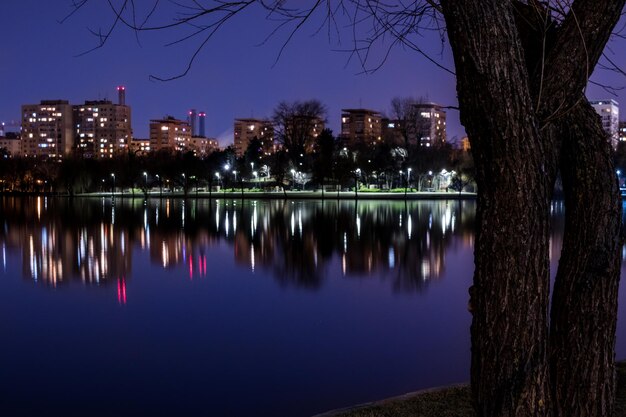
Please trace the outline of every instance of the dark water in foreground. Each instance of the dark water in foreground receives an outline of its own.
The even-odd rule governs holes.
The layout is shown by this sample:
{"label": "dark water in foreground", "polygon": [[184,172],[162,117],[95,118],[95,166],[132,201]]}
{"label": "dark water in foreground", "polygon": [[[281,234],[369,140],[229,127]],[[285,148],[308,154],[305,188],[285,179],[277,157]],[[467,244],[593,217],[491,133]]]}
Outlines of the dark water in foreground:
{"label": "dark water in foreground", "polygon": [[[0,198],[0,416],[302,416],[424,388],[468,380],[470,315],[467,311],[467,289],[471,282],[475,206],[473,202],[411,202],[231,201],[117,201],[113,206],[109,199],[68,201],[42,198]],[[562,214],[556,204],[552,253],[555,260],[560,250]],[[622,309],[618,326],[618,359],[626,356]]]}

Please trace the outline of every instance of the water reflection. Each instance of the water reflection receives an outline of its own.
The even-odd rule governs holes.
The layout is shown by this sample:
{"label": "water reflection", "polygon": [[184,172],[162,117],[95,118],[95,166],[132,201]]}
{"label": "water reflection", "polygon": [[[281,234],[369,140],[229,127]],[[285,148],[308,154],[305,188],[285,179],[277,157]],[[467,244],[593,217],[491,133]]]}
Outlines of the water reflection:
{"label": "water reflection", "polygon": [[152,263],[163,268],[185,268],[189,279],[205,277],[212,270],[219,269],[221,265],[207,265],[207,252],[217,245],[231,247],[237,264],[253,271],[266,270],[282,285],[292,285],[312,289],[322,287],[329,268],[339,268],[344,277],[357,279],[378,276],[389,281],[394,291],[411,292],[422,290],[429,281],[438,279],[445,269],[446,251],[452,247],[473,247],[474,202],[439,201],[417,202],[311,201],[163,200],[77,200],[5,197],[0,205],[0,217],[5,220],[0,235],[3,265],[6,270],[7,250],[21,249],[24,278],[55,287],[76,279],[86,284],[117,285],[119,303],[126,303],[126,280],[133,276],[133,257],[142,251],[147,252]]}

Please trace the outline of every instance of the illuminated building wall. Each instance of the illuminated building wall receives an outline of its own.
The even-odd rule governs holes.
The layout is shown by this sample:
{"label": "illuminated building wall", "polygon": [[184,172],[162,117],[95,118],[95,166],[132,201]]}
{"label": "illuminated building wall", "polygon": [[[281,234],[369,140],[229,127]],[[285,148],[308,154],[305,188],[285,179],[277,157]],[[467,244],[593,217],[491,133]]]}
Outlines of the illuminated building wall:
{"label": "illuminated building wall", "polygon": [[151,146],[150,139],[141,139],[133,138],[129,145],[131,152],[135,153],[136,154],[144,154],[144,155],[150,152],[151,148]]}
{"label": "illuminated building wall", "polygon": [[420,146],[426,146],[426,147],[445,144],[446,140],[446,112],[442,109],[440,105],[433,103],[424,103],[416,105],[417,128],[416,131]]}
{"label": "illuminated building wall", "polygon": [[274,128],[271,121],[262,119],[248,118],[250,119],[235,119],[234,126],[234,145],[237,156],[242,156],[246,150],[251,140],[255,138],[259,139],[262,143],[263,151],[266,155],[273,153],[274,139]]}
{"label": "illuminated building wall", "polygon": [[188,122],[176,119],[170,116],[157,120],[151,120],[150,125],[150,145],[151,151],[169,150],[176,152],[183,152],[190,150],[191,138],[192,138],[191,127]]}
{"label": "illuminated building wall", "polygon": [[618,102],[613,99],[590,101],[591,104],[602,119],[602,127],[609,136],[610,142],[614,149],[616,149],[619,138],[619,106]]}
{"label": "illuminated building wall", "polygon": [[362,109],[343,109],[341,117],[341,137],[349,143],[362,142],[370,144],[376,143],[382,139],[381,122],[381,113],[372,110]]}
{"label": "illuminated building wall", "polygon": [[29,157],[38,157],[61,158],[69,154],[74,144],[74,137],[72,127],[72,107],[67,100],[44,100],[37,104],[22,105],[22,144],[21,155]]}
{"label": "illuminated building wall", "polygon": [[115,153],[127,151],[132,139],[131,118],[131,110],[129,106],[113,103],[107,100],[87,101],[81,105],[73,106],[77,150],[83,157],[98,158],[112,158]]}
{"label": "illuminated building wall", "polygon": [[9,132],[4,136],[0,136],[0,149],[6,149],[6,150],[10,156],[19,156],[21,153],[21,139],[19,135],[14,133]]}
{"label": "illuminated building wall", "polygon": [[196,156],[202,158],[206,156],[219,149],[219,142],[215,139],[198,136],[195,136],[191,138],[189,146],[190,150],[192,150]]}

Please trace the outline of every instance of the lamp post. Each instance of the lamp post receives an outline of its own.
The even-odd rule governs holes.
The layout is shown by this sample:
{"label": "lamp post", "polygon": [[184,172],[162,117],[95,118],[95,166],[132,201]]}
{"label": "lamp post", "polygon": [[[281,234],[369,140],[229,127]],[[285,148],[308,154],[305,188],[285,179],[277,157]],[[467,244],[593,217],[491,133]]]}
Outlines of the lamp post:
{"label": "lamp post", "polygon": [[410,174],[412,169],[410,168],[407,169],[407,174],[405,188],[405,201],[407,197],[407,191],[409,186]]}
{"label": "lamp post", "polygon": [[253,171],[252,173],[254,178],[255,185],[255,189],[257,186],[257,179],[258,175],[257,171]]}
{"label": "lamp post", "polygon": [[[230,166],[227,162],[224,166],[225,175],[224,176],[225,181],[227,178],[226,171],[227,173],[230,169]],[[225,194],[225,186],[223,183],[224,192]]]}
{"label": "lamp post", "polygon": [[113,198],[115,191],[115,174],[113,173],[111,173],[112,181],[113,185],[111,193]]}
{"label": "lamp post", "polygon": [[360,175],[361,171],[360,167],[355,170],[355,199],[358,198],[358,179]]}
{"label": "lamp post", "polygon": [[148,191],[147,174],[147,172],[144,171],[143,174],[145,181],[145,193],[147,197]]}
{"label": "lamp post", "polygon": [[157,173],[156,178],[158,179],[159,183],[159,198],[162,198],[162,180],[161,178]]}

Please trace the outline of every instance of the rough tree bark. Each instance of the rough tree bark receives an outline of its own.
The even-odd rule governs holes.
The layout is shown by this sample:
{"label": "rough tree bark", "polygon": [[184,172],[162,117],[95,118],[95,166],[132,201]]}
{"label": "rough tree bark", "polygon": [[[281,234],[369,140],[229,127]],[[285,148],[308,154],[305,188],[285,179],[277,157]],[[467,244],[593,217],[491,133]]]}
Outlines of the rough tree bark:
{"label": "rough tree bark", "polygon": [[517,34],[511,3],[498,0],[448,0],[441,1],[457,70],[457,86],[462,121],[470,138],[477,169],[478,198],[474,285],[471,291],[471,304],[473,311],[471,381],[476,410],[479,416],[543,416],[549,414],[549,400],[547,356],[549,273],[549,206],[557,167],[546,166],[545,155],[550,146],[540,136],[535,119],[522,47]]}
{"label": "rough tree bark", "polygon": [[563,247],[552,300],[550,347],[550,360],[555,416],[612,416],[615,393],[614,350],[617,313],[617,295],[620,267],[620,201],[617,182],[613,166],[611,145],[595,111],[586,100],[580,100],[579,104],[560,121],[559,126],[564,139],[561,160],[561,171],[565,193],[566,217]]}
{"label": "rough tree bark", "polygon": [[[594,111],[580,94],[599,58],[624,5],[624,0],[576,1],[561,25],[551,21],[542,5],[522,4],[532,13],[520,19],[520,2],[441,0],[455,61],[461,116],[473,146],[479,191],[474,285],[471,290],[472,322],[472,388],[478,416],[610,416],[614,398],[614,347],[617,287],[619,275],[619,216],[617,187],[611,161],[611,148]],[[547,330],[549,268],[547,251],[549,204],[559,160],[566,187],[566,234],[552,311],[550,345]],[[543,47],[542,54],[531,49]]]}

